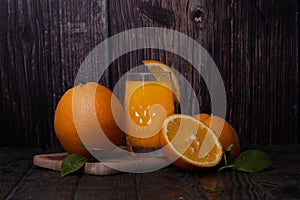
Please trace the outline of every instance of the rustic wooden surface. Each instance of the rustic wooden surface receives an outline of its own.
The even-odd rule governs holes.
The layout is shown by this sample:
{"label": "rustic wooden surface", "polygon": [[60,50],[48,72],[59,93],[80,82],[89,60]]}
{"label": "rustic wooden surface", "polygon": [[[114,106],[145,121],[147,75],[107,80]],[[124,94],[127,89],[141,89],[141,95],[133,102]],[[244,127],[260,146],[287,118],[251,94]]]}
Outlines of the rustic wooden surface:
{"label": "rustic wooden surface", "polygon": [[32,156],[36,153],[42,151],[39,149],[21,149],[5,148],[1,148],[0,153],[0,199],[2,199],[19,183],[22,178],[28,171],[32,165]]}
{"label": "rustic wooden surface", "polygon": [[300,199],[299,189],[300,181],[300,159],[299,155],[300,149],[299,145],[272,145],[268,146],[253,146],[242,149],[250,149],[257,148],[265,151],[272,157],[272,165],[266,170],[256,173],[246,173],[234,171],[226,171],[219,173],[214,169],[196,173],[182,171],[172,165],[154,172],[139,174],[133,174],[125,173],[106,176],[98,176],[75,174],[61,178],[59,172],[33,166],[31,164],[34,155],[40,152],[38,149],[30,149],[0,148],[0,199],[111,199],[207,199],[211,200],[218,199],[253,199],[257,200],[264,199]]}
{"label": "rustic wooden surface", "polygon": [[[110,16],[110,33],[113,35],[125,30],[139,27],[156,26],[174,29],[186,34],[201,44],[209,52],[219,68],[224,81],[227,97],[228,111],[227,118],[237,130],[243,143],[253,144],[258,143],[290,143],[299,142],[297,119],[299,95],[298,46],[297,20],[295,15],[297,8],[297,1],[272,1],[199,1],[193,0],[157,1],[146,1],[141,0],[129,1],[117,0],[110,2],[109,10]],[[143,50],[133,52],[118,59],[113,67],[118,69],[118,73],[113,74],[113,82],[130,67],[139,65],[143,59],[151,58],[161,60],[173,67],[185,76],[197,92],[201,111],[210,113],[210,97],[203,81],[189,63],[178,56],[167,52],[155,50]],[[281,134],[284,132],[290,135]],[[116,8],[120,12],[115,12]]]}
{"label": "rustic wooden surface", "polygon": [[[59,1],[47,0],[37,1],[7,0],[1,1],[0,14],[0,70],[1,80],[0,85],[1,89],[0,96],[1,101],[0,108],[0,112],[6,114],[1,116],[1,127],[0,146],[25,146],[38,145],[45,148],[49,146],[57,145],[57,141],[53,131],[53,121],[54,111],[58,101],[65,91],[74,84],[74,80],[80,65],[90,50],[103,40],[108,37],[107,22],[106,1],[102,0],[88,1],[79,1],[75,0],[67,1]],[[107,84],[108,80],[107,72],[101,80],[103,84]]]}
{"label": "rustic wooden surface", "polygon": [[[38,146],[45,148],[58,145],[53,129],[53,117],[55,108],[59,99],[68,88],[72,87],[78,69],[90,50],[106,38],[122,31],[137,27],[156,26],[174,29],[188,35],[200,43],[210,54],[219,68],[226,88],[228,109],[227,119],[237,130],[243,144],[299,143],[299,59],[299,5],[297,0],[278,0],[274,1],[264,0],[226,0],[216,1],[194,0],[115,0],[111,1],[103,0],[64,1],[44,0],[34,1],[12,0],[2,0],[0,10],[0,119],[1,123],[0,146]],[[101,83],[112,88],[120,76],[130,68],[140,64],[143,59],[158,59],[173,67],[185,76],[193,86],[200,101],[200,107],[203,112],[210,112],[210,98],[203,81],[190,64],[181,58],[168,52],[153,50],[140,50],[125,55],[116,60],[101,79]]]}

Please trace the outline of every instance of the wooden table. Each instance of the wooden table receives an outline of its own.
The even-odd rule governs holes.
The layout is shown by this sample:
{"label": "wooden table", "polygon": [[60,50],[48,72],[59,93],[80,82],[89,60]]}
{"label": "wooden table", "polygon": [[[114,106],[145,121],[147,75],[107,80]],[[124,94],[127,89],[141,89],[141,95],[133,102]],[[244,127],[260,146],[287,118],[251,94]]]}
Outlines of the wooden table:
{"label": "wooden table", "polygon": [[217,174],[215,170],[209,170],[204,172],[198,173],[185,172],[173,166],[169,166],[158,171],[141,174],[132,174],[126,173],[104,176],[96,176],[75,174],[62,178],[58,172],[37,167],[32,165],[32,156],[42,151],[39,149],[34,149],[0,148],[0,199],[256,199],[300,199],[300,145],[272,145],[266,146],[246,147],[260,149],[266,151],[272,158],[272,166],[267,170],[257,173],[246,173],[234,171],[225,171]]}

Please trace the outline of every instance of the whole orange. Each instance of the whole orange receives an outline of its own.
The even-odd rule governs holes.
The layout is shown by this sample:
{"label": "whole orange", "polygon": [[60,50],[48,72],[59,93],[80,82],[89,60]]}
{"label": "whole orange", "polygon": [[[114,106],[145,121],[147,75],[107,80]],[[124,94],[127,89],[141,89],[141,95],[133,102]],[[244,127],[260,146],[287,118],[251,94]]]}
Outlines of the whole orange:
{"label": "whole orange", "polygon": [[[115,120],[116,117],[122,117],[123,109],[121,104],[116,96],[107,88],[95,82],[91,82],[78,85],[66,91],[59,101],[55,111],[54,122],[54,127],[56,135],[63,148],[69,153],[75,153],[87,156],[91,156],[89,152],[85,147],[89,147],[92,149],[97,149],[106,150],[107,146],[121,145],[120,144],[124,135],[118,126]],[[113,115],[112,108],[116,110],[118,116]],[[112,143],[115,145],[108,145]]]}
{"label": "whole orange", "polygon": [[240,152],[240,142],[237,133],[233,127],[224,119],[218,116],[203,113],[195,115],[194,116],[194,117],[204,123],[212,129],[216,134],[218,136],[221,143],[223,147],[223,150],[226,150],[232,143],[232,149],[230,155],[232,160],[236,159]]}

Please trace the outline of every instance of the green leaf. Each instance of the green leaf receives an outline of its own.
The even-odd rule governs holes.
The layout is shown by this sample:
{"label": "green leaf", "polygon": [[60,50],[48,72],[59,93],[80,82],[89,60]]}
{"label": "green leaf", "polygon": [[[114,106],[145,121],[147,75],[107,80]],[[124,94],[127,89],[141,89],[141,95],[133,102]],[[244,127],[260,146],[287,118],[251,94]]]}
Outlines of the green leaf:
{"label": "green leaf", "polygon": [[247,150],[249,151],[242,152],[236,159],[233,164],[234,167],[233,168],[240,171],[249,172],[257,172],[262,170],[265,169],[271,165],[271,159],[269,156],[269,155],[262,151],[258,150]]}
{"label": "green leaf", "polygon": [[224,166],[220,168],[219,168],[217,172],[219,172],[225,169],[228,169],[236,167],[233,165],[226,165]]}
{"label": "green leaf", "polygon": [[[223,155],[225,166],[229,165],[230,163],[231,165],[231,158],[230,154],[233,146],[233,144],[230,144],[226,150],[224,151]],[[223,168],[219,170],[220,172]]]}
{"label": "green leaf", "polygon": [[61,171],[61,176],[63,177],[74,172],[79,170],[80,168],[84,166],[88,159],[88,158],[85,157],[79,154],[71,154],[67,156],[63,159],[60,169]]}

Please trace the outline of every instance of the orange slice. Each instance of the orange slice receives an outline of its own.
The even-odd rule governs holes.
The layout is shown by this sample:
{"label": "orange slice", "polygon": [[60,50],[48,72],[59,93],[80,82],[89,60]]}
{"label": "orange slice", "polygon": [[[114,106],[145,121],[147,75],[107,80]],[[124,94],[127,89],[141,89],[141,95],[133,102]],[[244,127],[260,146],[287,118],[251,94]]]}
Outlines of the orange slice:
{"label": "orange slice", "polygon": [[181,114],[175,114],[170,116],[165,119],[163,124],[163,128],[161,132],[160,139],[161,145],[164,146],[163,150],[166,157],[172,161],[174,160],[174,165],[186,170],[196,171],[203,168],[212,167],[216,165],[221,161],[223,153],[222,146],[217,137],[215,133],[210,128],[200,121],[190,116]]}
{"label": "orange slice", "polygon": [[163,78],[165,77],[161,77],[155,76],[155,73],[162,72],[170,72],[172,80],[172,90],[174,94],[176,102],[180,102],[180,95],[181,97],[180,86],[179,81],[177,77],[171,68],[167,65],[159,61],[153,60],[143,60],[144,65],[146,65],[151,73],[153,73],[153,74],[157,81],[163,81]]}

